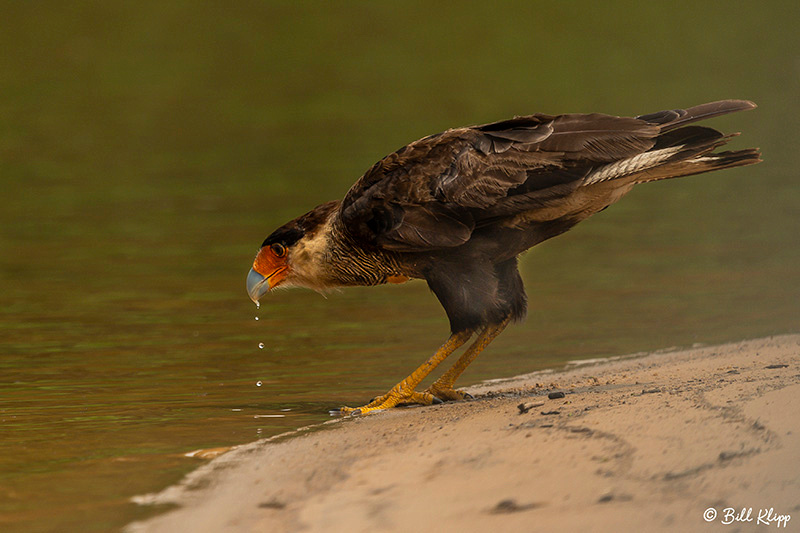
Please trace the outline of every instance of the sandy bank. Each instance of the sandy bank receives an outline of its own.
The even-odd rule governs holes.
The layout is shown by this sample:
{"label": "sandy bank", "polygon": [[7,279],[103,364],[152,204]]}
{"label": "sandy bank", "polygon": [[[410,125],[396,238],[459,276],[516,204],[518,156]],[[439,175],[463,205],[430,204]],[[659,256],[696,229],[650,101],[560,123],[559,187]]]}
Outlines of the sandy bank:
{"label": "sandy bank", "polygon": [[[767,531],[781,523],[758,524],[758,513],[792,517],[783,530],[800,530],[800,335],[790,335],[586,365],[559,373],[528,375],[471,388],[477,400],[422,408],[398,409],[359,419],[337,420],[293,438],[275,438],[242,446],[206,464],[177,485],[158,494],[141,497],[140,502],[180,504],[181,508],[129,527],[130,532],[311,531],[611,531]],[[726,508],[752,509],[751,519],[724,525]],[[565,391],[565,398],[548,399],[548,392]],[[717,517],[708,523],[703,514],[712,507]]]}

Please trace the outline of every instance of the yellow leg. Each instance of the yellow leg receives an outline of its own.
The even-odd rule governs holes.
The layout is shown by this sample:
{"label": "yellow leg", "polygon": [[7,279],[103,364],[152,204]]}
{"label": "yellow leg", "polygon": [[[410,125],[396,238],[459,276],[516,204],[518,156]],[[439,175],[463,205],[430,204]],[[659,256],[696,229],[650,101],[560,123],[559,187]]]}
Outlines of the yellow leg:
{"label": "yellow leg", "polygon": [[472,331],[465,331],[454,334],[437,350],[435,354],[406,378],[395,386],[386,394],[377,398],[368,404],[358,408],[343,407],[331,413],[333,414],[359,416],[373,411],[390,408],[402,403],[419,403],[425,405],[429,405],[434,402],[434,398],[431,394],[416,392],[415,389],[423,379],[429,375],[436,367],[454,351],[464,344],[472,336]]}
{"label": "yellow leg", "polygon": [[507,318],[504,321],[498,324],[487,326],[481,333],[474,342],[464,353],[452,367],[437,380],[424,392],[443,400],[461,400],[470,396],[466,393],[453,388],[456,380],[476,357],[481,352],[505,329],[511,319]]}

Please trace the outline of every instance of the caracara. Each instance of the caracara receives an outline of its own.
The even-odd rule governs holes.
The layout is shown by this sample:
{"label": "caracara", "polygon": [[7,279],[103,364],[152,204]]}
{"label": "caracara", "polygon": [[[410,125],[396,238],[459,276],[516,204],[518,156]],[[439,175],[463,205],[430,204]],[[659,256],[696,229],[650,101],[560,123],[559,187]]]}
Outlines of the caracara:
{"label": "caracara", "polygon": [[[737,134],[725,135],[711,128],[689,124],[716,116],[757,107],[750,101],[725,100],[683,109],[661,111],[632,118],[597,114],[529,115],[478,126],[456,128],[415,141],[377,162],[352,186],[342,201],[327,202],[275,230],[262,244],[247,278],[247,291],[254,302],[275,287],[301,286],[320,291],[336,287],[377,285],[423,278],[445,309],[452,334],[429,360],[385,394],[359,408],[342,407],[337,413],[356,415],[410,403],[427,404],[469,396],[453,387],[460,374],[511,320],[521,320],[526,313],[526,296],[517,265],[518,254],[563,232],[619,200],[637,184],[758,163],[761,157],[757,149],[714,152]],[[425,391],[415,390],[422,380],[475,333],[477,338],[460,359]]]}

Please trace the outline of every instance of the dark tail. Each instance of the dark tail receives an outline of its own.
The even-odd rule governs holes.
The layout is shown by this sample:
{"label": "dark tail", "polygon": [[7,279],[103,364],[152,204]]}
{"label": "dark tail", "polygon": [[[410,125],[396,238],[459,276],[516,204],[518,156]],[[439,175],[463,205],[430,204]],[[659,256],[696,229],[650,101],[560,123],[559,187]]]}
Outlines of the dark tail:
{"label": "dark tail", "polygon": [[659,166],[647,171],[637,174],[633,181],[638,184],[647,182],[693,175],[718,170],[754,164],[761,162],[759,149],[746,149],[737,151],[729,151],[706,154],[696,157]]}
{"label": "dark tail", "polygon": [[[704,173],[710,171],[749,165],[761,162],[760,153],[756,148],[735,151],[713,152],[719,147],[724,145],[740,133],[725,135],[712,128],[687,124],[733,112],[752,109],[757,106],[753,102],[742,100],[725,100],[700,105],[686,109],[667,110],[637,117],[638,119],[660,126],[660,132],[653,147],[639,157],[641,161],[641,167],[623,177],[626,182],[640,183]],[[591,176],[588,181],[602,181],[611,177],[610,169],[606,169],[595,176]]]}
{"label": "dark tail", "polygon": [[636,117],[638,119],[653,124],[657,124],[661,126],[661,132],[665,133],[690,123],[711,118],[738,111],[753,109],[757,107],[755,103],[745,100],[724,100],[703,104],[686,109],[667,110]]}

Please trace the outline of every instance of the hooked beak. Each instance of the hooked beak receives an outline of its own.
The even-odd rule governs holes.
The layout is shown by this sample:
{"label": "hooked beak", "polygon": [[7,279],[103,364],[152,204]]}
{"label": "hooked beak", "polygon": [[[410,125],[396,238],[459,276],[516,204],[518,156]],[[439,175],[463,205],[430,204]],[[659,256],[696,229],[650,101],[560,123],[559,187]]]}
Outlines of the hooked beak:
{"label": "hooked beak", "polygon": [[262,246],[255,258],[252,268],[248,274],[247,279],[247,291],[252,301],[258,305],[259,299],[272,289],[285,281],[288,273],[289,267],[286,261],[285,252],[278,258],[269,246]]}
{"label": "hooked beak", "polygon": [[247,277],[247,291],[252,301],[257,304],[262,296],[268,292],[269,292],[270,288],[269,278],[265,277],[253,269],[251,269]]}

